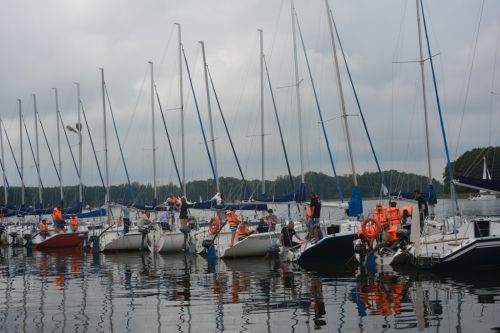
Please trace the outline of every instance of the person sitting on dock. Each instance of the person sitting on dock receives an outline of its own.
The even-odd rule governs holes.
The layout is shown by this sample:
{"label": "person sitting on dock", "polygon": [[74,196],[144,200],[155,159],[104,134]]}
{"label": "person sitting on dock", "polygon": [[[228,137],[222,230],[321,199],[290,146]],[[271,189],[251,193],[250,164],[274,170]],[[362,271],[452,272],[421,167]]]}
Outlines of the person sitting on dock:
{"label": "person sitting on dock", "polygon": [[249,227],[249,225],[248,221],[244,221],[238,225],[237,232],[237,237],[238,241],[240,241],[244,239],[254,233],[255,233],[255,230],[251,230]]}
{"label": "person sitting on dock", "polygon": [[227,218],[229,225],[231,233],[231,241],[230,246],[232,247],[234,244],[234,240],[236,236],[236,232],[239,224],[240,224],[240,222],[237,217],[236,213],[233,207],[231,207],[226,213]]}
{"label": "person sitting on dock", "polygon": [[295,236],[300,242],[304,242],[296,232],[294,228],[294,223],[293,221],[289,221],[287,226],[282,228],[280,239],[280,242],[282,246],[290,248],[294,248],[301,243],[294,242],[293,240],[293,236]]}
{"label": "person sitting on dock", "polygon": [[78,217],[74,214],[73,214],[70,219],[70,223],[71,231],[73,232],[77,232],[79,226],[79,222]]}
{"label": "person sitting on dock", "polygon": [[57,233],[65,232],[64,228],[65,224],[62,214],[62,213],[59,207],[55,207],[53,211],[52,217],[54,226],[54,230],[56,234]]}
{"label": "person sitting on dock", "polygon": [[40,236],[45,239],[45,238],[49,236],[48,227],[48,225],[46,219],[42,219],[40,223],[39,223],[37,227],[39,231]]}

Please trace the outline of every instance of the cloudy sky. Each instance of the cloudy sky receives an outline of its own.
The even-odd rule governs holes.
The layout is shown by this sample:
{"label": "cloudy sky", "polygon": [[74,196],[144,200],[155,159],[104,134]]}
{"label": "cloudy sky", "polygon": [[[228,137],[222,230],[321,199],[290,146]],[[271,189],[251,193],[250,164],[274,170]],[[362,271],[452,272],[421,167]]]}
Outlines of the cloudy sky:
{"label": "cloudy sky", "polygon": [[[104,69],[108,91],[131,180],[147,183],[153,180],[149,61],[153,61],[155,78],[177,159],[180,163],[180,125],[176,21],[182,24],[182,38],[205,131],[210,136],[200,41],[205,42],[207,60],[221,104],[247,178],[260,178],[260,115],[259,28],[264,30],[264,48],[293,174],[300,173],[298,127],[294,82],[290,0],[245,1],[223,0],[201,1],[59,0],[37,1],[2,1],[0,44],[0,112],[17,159],[20,164],[20,142],[17,98],[22,101],[22,109],[31,140],[35,144],[32,93],[37,95],[37,106],[57,161],[57,144],[54,88],[58,87],[60,108],[65,124],[77,123],[77,100],[74,82],[81,83],[81,96],[102,168],[104,147],[99,67]],[[422,99],[418,55],[415,0],[348,1],[329,0],[354,81],[382,168],[426,173]],[[424,2],[452,160],[472,147],[499,144],[500,71],[498,61],[500,2],[495,0],[444,0]],[[338,173],[349,174],[344,131],[339,118],[340,112],[327,17],[323,0],[296,0],[296,8]],[[303,52],[299,44],[298,53],[304,139],[304,169],[332,174]],[[185,67],[183,67],[186,129],[186,180],[203,179],[212,176]],[[375,165],[342,63],[343,83],[357,172],[374,171]],[[273,112],[269,86],[265,85],[266,179],[287,173]],[[446,162],[428,62],[426,70],[433,176],[440,179]],[[237,169],[212,92],[211,99],[219,172],[220,176],[238,176]],[[158,185],[176,181],[176,177],[157,103],[155,104]],[[109,113],[108,134],[111,184],[125,183],[126,179]],[[84,131],[83,183],[97,185],[99,180],[88,137]],[[45,186],[58,184],[45,142],[39,134],[42,177]],[[65,139],[61,136],[64,184],[77,184],[77,178]],[[26,185],[36,185],[35,165],[24,133],[24,172]],[[20,181],[12,155],[4,138],[6,172],[11,186],[19,185]],[[75,154],[78,136],[68,132]]]}

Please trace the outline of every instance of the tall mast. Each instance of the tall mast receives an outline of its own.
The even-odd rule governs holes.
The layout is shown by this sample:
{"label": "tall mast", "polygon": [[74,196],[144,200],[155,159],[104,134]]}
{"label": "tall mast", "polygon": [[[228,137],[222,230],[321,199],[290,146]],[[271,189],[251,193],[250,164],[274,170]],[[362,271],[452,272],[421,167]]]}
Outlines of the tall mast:
{"label": "tall mast", "polygon": [[352,173],[353,183],[354,187],[358,185],[353,156],[348,123],[343,92],[343,89],[341,80],[336,46],[334,34],[333,29],[333,25],[329,15],[330,11],[328,0],[325,0],[326,9],[328,17],[330,37],[331,37],[332,48],[335,65],[338,90],[339,95],[341,103],[341,107],[342,117],[344,121],[344,125],[346,133],[349,160]]}
{"label": "tall mast", "polygon": [[39,203],[42,207],[43,198],[42,197],[42,189],[41,174],[39,149],[38,130],[38,113],[37,108],[36,95],[34,94],[33,93],[34,115],[35,144],[36,148],[36,161],[38,176],[38,185]]}
{"label": "tall mast", "polygon": [[298,69],[297,46],[296,41],[296,20],[295,13],[294,0],[291,0],[291,10],[292,22],[293,44],[294,63],[295,79],[296,94],[297,106],[297,110],[299,130],[299,149],[300,161],[301,179],[301,183],[305,183],[304,176],[304,172],[303,149],[302,120],[301,109],[300,86],[299,76]]}
{"label": "tall mast", "polygon": [[21,194],[21,203],[23,207],[25,204],[25,190],[24,175],[23,154],[23,145],[22,116],[21,101],[19,98],[18,101],[19,114],[20,134],[20,162]]}
{"label": "tall mast", "polygon": [[204,42],[200,41],[202,52],[203,62],[204,66],[205,86],[206,86],[207,102],[209,118],[210,133],[211,137],[211,142],[213,157],[215,173],[216,188],[217,192],[220,192],[219,178],[218,176],[217,161],[216,154],[215,141],[213,127],[210,98],[210,93],[208,80],[207,67],[205,51]]}
{"label": "tall mast", "polygon": [[82,174],[82,130],[83,128],[81,122],[81,104],[80,87],[80,83],[76,82],[75,83],[77,91],[77,99],[78,121],[77,129],[78,135],[78,145],[79,149],[78,154],[79,161],[78,159],[79,187],[79,203],[82,204],[83,202],[83,197]]}
{"label": "tall mast", "polygon": [[426,140],[427,162],[428,166],[428,184],[432,186],[431,156],[430,158],[430,143],[428,123],[428,116],[427,105],[426,90],[424,70],[424,62],[425,60],[423,54],[423,45],[421,29],[421,20],[420,15],[419,0],[416,0],[417,14],[418,35],[419,39],[419,47],[421,76],[422,86],[423,103],[424,113],[425,126]]}
{"label": "tall mast", "polygon": [[178,28],[178,47],[179,69],[179,83],[180,103],[181,125],[181,144],[182,166],[182,191],[183,195],[187,195],[186,190],[186,184],[185,177],[186,173],[185,168],[185,146],[184,123],[184,115],[183,92],[183,87],[182,64],[182,50],[181,27],[181,23],[175,23]]}
{"label": "tall mast", "polygon": [[153,155],[153,184],[154,200],[156,201],[158,197],[157,196],[157,190],[156,167],[156,154],[155,131],[155,125],[154,108],[155,104],[154,99],[154,83],[153,62],[149,61],[150,66],[151,86],[151,103],[152,125],[152,141],[153,149],[152,147]]}
{"label": "tall mast", "polygon": [[60,132],[60,113],[58,99],[58,89],[54,87],[55,95],[56,114],[57,130],[58,154],[59,173],[60,193],[61,206],[65,205],[64,204],[63,184],[62,181],[62,157],[61,153]]}
{"label": "tall mast", "polygon": [[106,101],[105,90],[104,69],[100,67],[101,77],[102,98],[103,108],[103,119],[104,137],[104,141],[105,163],[105,180],[106,186],[105,203],[108,204],[110,196],[109,189],[110,191],[109,180],[108,152],[107,137],[106,114]]}
{"label": "tall mast", "polygon": [[265,160],[264,129],[264,76],[263,78],[264,72],[264,68],[263,37],[263,30],[258,28],[260,40],[260,99],[261,121],[261,158],[262,180],[262,188],[261,192],[263,195],[266,193],[265,186]]}
{"label": "tall mast", "polygon": [[7,180],[5,170],[5,160],[4,155],[3,134],[3,122],[0,115],[0,150],[3,167],[2,168],[3,181],[4,197],[4,203],[7,207],[8,201]]}

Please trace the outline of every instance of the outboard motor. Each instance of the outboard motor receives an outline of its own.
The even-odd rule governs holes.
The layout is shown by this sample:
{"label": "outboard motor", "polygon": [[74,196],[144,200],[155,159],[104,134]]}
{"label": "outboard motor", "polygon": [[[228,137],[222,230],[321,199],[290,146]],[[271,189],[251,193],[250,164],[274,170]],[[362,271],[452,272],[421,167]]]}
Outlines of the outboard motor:
{"label": "outboard motor", "polygon": [[24,234],[23,237],[24,240],[26,240],[26,244],[25,245],[28,251],[31,251],[32,249],[32,235],[30,234]]}
{"label": "outboard motor", "polygon": [[210,239],[204,239],[202,242],[202,247],[206,248],[207,250],[213,245],[213,241]]}
{"label": "outboard motor", "polygon": [[18,232],[14,231],[12,232],[10,232],[9,235],[12,239],[11,244],[12,246],[16,246],[18,243],[18,236],[19,236]]}
{"label": "outboard motor", "polygon": [[139,227],[138,230],[142,235],[141,243],[141,247],[140,250],[142,251],[144,248],[144,242],[148,233],[149,233],[150,229],[148,226],[142,226],[144,227]]}
{"label": "outboard motor", "polygon": [[279,256],[280,248],[277,244],[274,244],[267,249],[267,253],[272,257],[277,257]]}
{"label": "outboard motor", "polygon": [[99,252],[99,237],[97,235],[93,235],[88,238],[88,243],[89,241],[92,245],[92,251],[95,252]]}
{"label": "outboard motor", "polygon": [[398,230],[396,234],[398,238],[398,243],[400,248],[405,249],[406,247],[410,242],[410,234],[411,234],[410,230],[406,229],[407,228],[403,228],[399,230]]}
{"label": "outboard motor", "polygon": [[361,256],[365,256],[368,252],[365,245],[361,242],[359,242],[354,245],[354,252],[360,255]]}
{"label": "outboard motor", "polygon": [[79,233],[78,236],[79,239],[82,240],[81,246],[82,250],[86,247],[88,240],[88,234],[86,233]]}

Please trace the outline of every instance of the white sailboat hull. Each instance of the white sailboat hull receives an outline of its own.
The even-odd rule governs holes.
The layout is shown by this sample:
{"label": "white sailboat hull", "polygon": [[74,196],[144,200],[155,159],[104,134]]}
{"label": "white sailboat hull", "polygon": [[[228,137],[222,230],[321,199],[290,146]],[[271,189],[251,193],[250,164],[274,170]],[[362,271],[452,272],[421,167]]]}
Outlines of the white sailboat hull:
{"label": "white sailboat hull", "polygon": [[235,243],[232,247],[228,246],[231,244],[219,244],[217,250],[219,257],[224,258],[244,257],[255,256],[265,256],[269,251],[273,247],[277,246],[279,237],[279,234],[274,232],[269,232],[265,233],[256,233],[251,235],[240,241],[235,242]]}
{"label": "white sailboat hull", "polygon": [[[125,234],[119,231],[108,231],[103,234],[99,240],[100,252],[119,251],[135,251],[140,250],[142,239],[142,234],[138,231],[130,231],[129,233]],[[147,245],[145,240],[145,246]]]}

